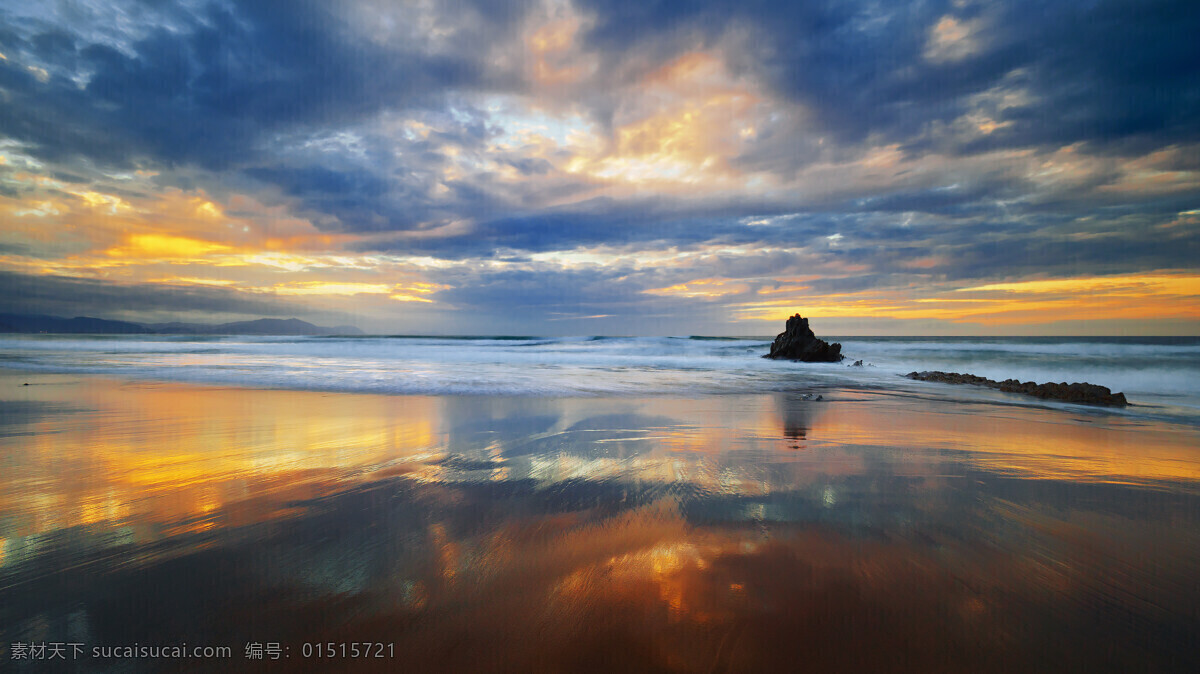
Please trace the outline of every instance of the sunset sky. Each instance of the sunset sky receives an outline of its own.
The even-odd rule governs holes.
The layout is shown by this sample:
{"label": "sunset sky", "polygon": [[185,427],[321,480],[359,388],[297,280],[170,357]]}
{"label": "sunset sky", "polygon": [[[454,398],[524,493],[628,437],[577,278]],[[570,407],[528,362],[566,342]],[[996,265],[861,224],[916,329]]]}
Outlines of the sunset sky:
{"label": "sunset sky", "polygon": [[0,312],[208,322],[294,316],[322,324],[352,323],[372,333],[773,335],[791,313],[802,312],[822,334],[1200,334],[1200,4],[1193,0],[682,2],[648,0],[414,1],[0,0]]}

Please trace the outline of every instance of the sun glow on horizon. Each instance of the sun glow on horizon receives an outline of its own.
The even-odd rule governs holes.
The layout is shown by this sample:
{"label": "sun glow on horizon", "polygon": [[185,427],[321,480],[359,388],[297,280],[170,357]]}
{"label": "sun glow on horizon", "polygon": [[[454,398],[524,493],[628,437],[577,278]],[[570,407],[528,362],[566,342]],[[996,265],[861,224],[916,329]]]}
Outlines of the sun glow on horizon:
{"label": "sun glow on horizon", "polygon": [[782,321],[797,311],[805,315],[844,318],[935,319],[956,323],[976,323],[982,325],[1029,325],[1067,320],[1116,319],[1200,319],[1200,277],[1185,272],[1173,273],[1144,274],[999,283],[948,289],[952,293],[974,293],[975,297],[948,296],[946,291],[922,297],[912,289],[880,290],[816,295],[810,292],[797,292],[793,299],[764,302],[750,301],[734,304],[741,321]]}

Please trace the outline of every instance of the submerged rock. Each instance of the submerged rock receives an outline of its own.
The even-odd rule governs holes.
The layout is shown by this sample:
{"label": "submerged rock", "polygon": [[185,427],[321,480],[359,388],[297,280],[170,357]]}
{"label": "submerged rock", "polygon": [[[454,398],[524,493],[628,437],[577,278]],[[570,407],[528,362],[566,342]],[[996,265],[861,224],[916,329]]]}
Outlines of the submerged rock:
{"label": "submerged rock", "polygon": [[1033,382],[1021,382],[1015,379],[997,381],[969,374],[930,371],[918,372],[913,371],[904,376],[913,380],[958,384],[967,384],[984,386],[1006,392],[1019,393],[1045,399],[1059,400],[1069,402],[1123,407],[1129,404],[1123,393],[1112,393],[1109,388],[1088,383],[1051,383],[1037,384]]}
{"label": "submerged rock", "polygon": [[808,362],[838,362],[842,360],[840,343],[830,344],[816,337],[809,327],[808,320],[797,314],[788,319],[784,332],[779,334],[773,342],[770,352],[764,358],[793,360]]}

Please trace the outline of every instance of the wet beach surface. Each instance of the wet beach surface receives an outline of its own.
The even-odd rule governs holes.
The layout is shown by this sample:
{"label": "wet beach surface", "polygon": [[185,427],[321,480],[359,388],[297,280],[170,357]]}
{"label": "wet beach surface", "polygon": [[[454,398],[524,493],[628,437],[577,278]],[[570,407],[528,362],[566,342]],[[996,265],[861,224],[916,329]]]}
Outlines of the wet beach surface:
{"label": "wet beach surface", "polygon": [[[698,671],[1194,671],[1200,663],[1200,434],[1194,426],[1138,419],[1094,409],[947,400],[920,393],[846,388],[786,393],[682,397],[389,396],[132,383],[92,376],[6,374],[0,384],[0,656],[17,671],[51,671],[47,662],[11,659],[13,643],[86,643],[87,653],[58,667],[66,671]],[[209,660],[92,658],[91,647],[136,644],[229,646],[231,657]],[[387,644],[383,659],[342,655],[341,643]],[[248,644],[278,644],[279,660],[246,658]],[[336,644],[331,658],[312,644]]]}

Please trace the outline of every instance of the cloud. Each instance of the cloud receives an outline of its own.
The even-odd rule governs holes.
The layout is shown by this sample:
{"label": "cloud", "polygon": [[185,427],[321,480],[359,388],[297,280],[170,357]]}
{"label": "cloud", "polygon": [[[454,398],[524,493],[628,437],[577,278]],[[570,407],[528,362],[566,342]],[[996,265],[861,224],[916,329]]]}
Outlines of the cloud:
{"label": "cloud", "polygon": [[615,59],[682,48],[699,36],[710,43],[741,30],[739,66],[762,76],[776,92],[813,110],[824,133],[834,134],[845,142],[861,142],[870,137],[909,143],[919,140],[932,121],[948,122],[968,112],[972,97],[1002,84],[1014,73],[1023,72],[1027,103],[1007,109],[999,122],[1012,122],[992,140],[992,147],[1062,146],[1085,140],[1102,146],[1128,140],[1143,148],[1196,140],[1200,125],[1200,75],[1188,65],[1200,57],[1193,31],[1200,25],[1200,10],[1193,3],[1165,0],[1147,3],[1111,0],[1088,3],[1019,3],[943,2],[891,5],[867,2],[830,2],[792,3],[783,7],[771,2],[628,3],[617,0],[586,0],[582,4],[597,16],[587,39]]}
{"label": "cloud", "polygon": [[[1196,197],[1200,192],[1200,77],[1195,68],[1200,9],[1183,2],[995,3],[969,0],[901,4],[832,0],[800,3],[718,0],[694,3],[561,0],[443,3],[134,0],[0,9],[0,211],[10,219],[0,233],[0,265],[11,271],[88,275],[121,267],[120,290],[157,277],[238,283],[209,289],[252,300],[248,289],[293,288],[292,297],[320,304],[323,289],[388,288],[342,296],[382,312],[390,295],[420,309],[511,307],[523,316],[674,316],[738,306],[781,279],[803,278],[810,294],[891,292],[896,289],[1189,269],[1197,256]],[[300,273],[291,286],[262,274]],[[404,279],[372,278],[403,267]]]}
{"label": "cloud", "polygon": [[[470,87],[481,83],[490,34],[502,35],[519,14],[519,4],[504,12],[502,3],[464,3],[457,10],[492,23],[453,35],[445,49],[424,51],[403,40],[365,40],[353,30],[351,19],[324,2],[266,2],[177,6],[172,21],[145,28],[122,45],[86,42],[87,27],[72,23],[68,17],[38,33],[8,39],[34,59],[52,43],[58,59],[51,77],[43,82],[10,59],[0,66],[0,83],[11,98],[0,116],[0,133],[25,143],[31,152],[42,159],[86,158],[102,164],[128,166],[147,161],[169,165],[189,163],[216,169],[237,166],[264,152],[273,134],[313,125],[336,125],[363,119],[386,109],[417,105],[451,87]],[[421,10],[394,17],[406,23],[422,21]]]}

